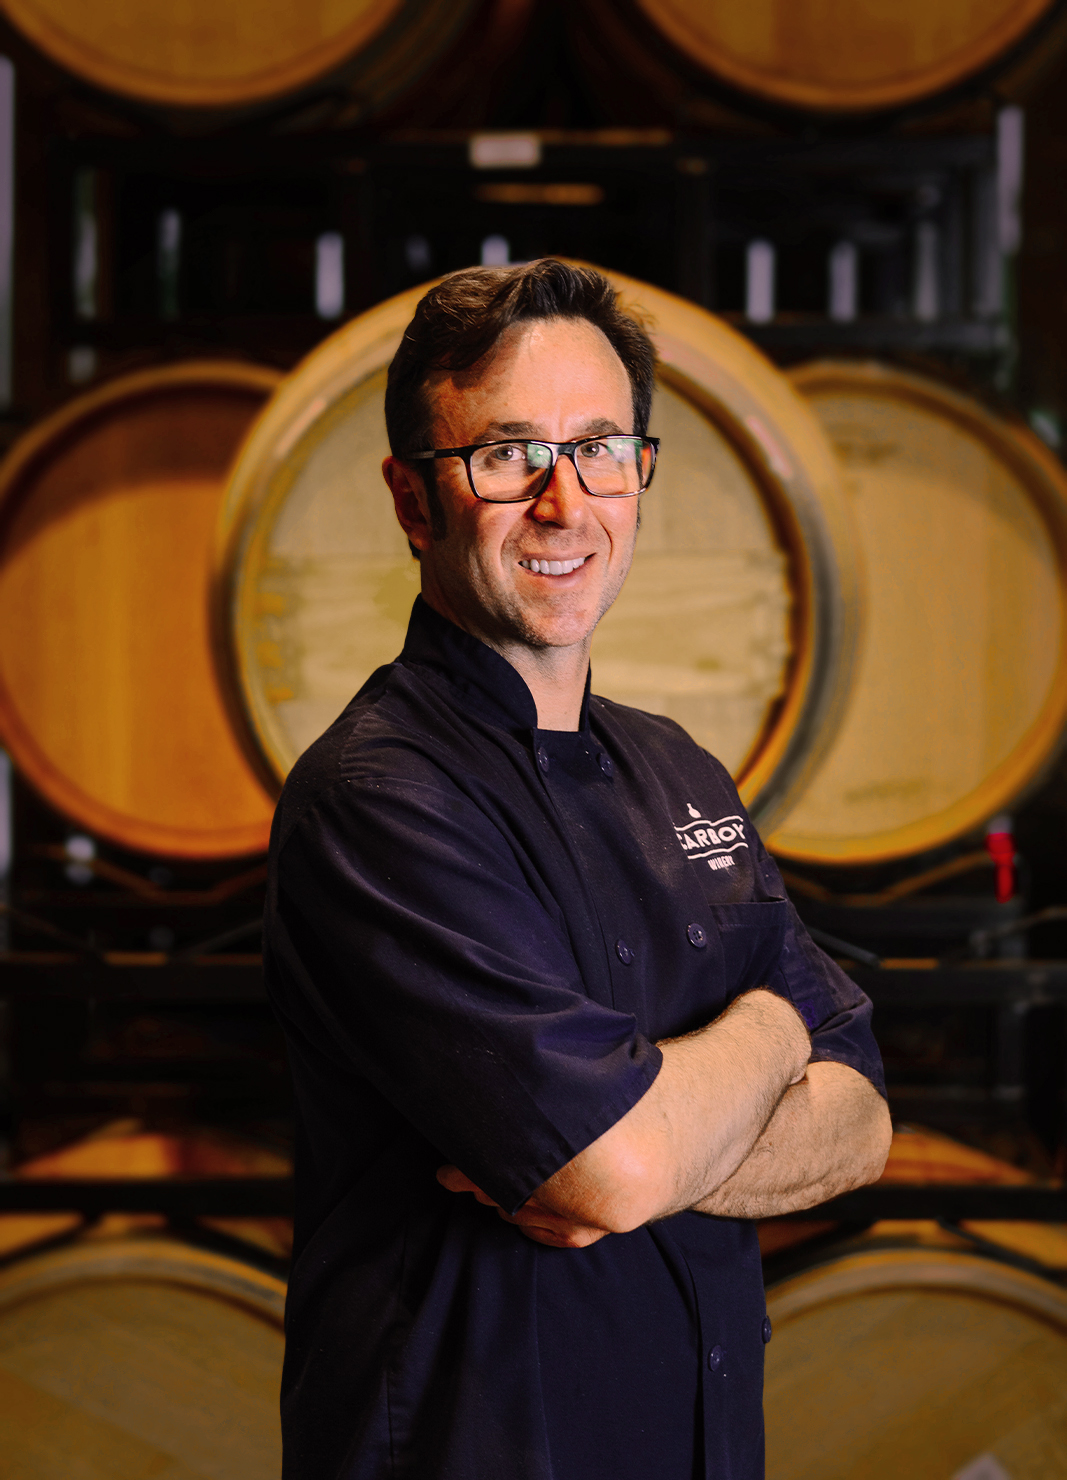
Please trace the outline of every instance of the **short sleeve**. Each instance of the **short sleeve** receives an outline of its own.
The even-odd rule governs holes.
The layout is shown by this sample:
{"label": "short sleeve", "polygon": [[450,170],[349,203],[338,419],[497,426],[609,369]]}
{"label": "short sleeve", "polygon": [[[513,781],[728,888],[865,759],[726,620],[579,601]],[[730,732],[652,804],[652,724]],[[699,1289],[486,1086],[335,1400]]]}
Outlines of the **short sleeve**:
{"label": "short sleeve", "polygon": [[276,886],[268,903],[271,989],[282,1014],[309,1022],[321,1047],[354,1074],[364,1076],[440,1153],[442,1161],[456,1164],[505,1209],[515,1211],[541,1184],[620,1119],[648,1091],[663,1056],[638,1030],[634,1017],[593,1002],[584,989],[560,911],[488,816],[447,783],[367,778],[333,783],[307,807],[279,850]]}
{"label": "short sleeve", "polygon": [[[772,989],[792,1000],[811,1032],[813,1062],[830,1061],[844,1063],[869,1079],[882,1096],[886,1095],[883,1066],[871,1024],[873,1005],[863,990],[813,941],[791,902],[779,965],[769,984]],[[782,899],[788,896],[776,864],[757,840],[755,866],[765,889]]]}

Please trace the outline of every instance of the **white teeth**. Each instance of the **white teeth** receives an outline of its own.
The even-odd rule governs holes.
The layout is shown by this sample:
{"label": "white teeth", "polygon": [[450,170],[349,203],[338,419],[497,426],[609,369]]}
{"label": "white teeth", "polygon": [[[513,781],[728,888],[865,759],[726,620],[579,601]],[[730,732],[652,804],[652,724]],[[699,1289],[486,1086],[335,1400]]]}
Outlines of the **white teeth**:
{"label": "white teeth", "polygon": [[584,564],[586,556],[567,561],[528,559],[519,562],[521,566],[536,574],[549,575],[558,575],[570,573]]}

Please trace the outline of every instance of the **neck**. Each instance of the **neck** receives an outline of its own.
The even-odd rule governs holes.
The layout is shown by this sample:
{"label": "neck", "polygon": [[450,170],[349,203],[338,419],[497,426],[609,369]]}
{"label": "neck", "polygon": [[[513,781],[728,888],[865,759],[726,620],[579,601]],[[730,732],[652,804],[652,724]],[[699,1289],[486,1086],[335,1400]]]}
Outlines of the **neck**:
{"label": "neck", "polygon": [[506,643],[482,637],[483,641],[500,653],[519,673],[529,688],[537,709],[538,727],[545,730],[578,731],[589,665],[589,639],[573,647],[534,649],[519,643]]}
{"label": "neck", "polygon": [[538,729],[578,731],[588,671],[591,635],[573,646],[538,648],[491,633],[455,611],[439,589],[423,578],[422,598],[441,615],[500,654],[513,666],[527,684],[536,705]]}

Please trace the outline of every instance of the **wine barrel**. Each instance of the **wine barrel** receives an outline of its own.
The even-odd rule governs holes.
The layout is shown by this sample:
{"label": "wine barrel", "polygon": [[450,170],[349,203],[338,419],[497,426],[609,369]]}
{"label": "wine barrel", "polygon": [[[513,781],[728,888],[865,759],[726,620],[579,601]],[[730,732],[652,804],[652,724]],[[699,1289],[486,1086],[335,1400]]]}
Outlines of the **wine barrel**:
{"label": "wine barrel", "polygon": [[976,1480],[1043,1480],[1063,1469],[1062,1400],[1067,1387],[1067,1291],[1047,1278],[960,1249],[880,1246],[835,1256],[823,1250],[818,1264],[768,1289],[767,1303],[774,1334],[767,1351],[764,1404],[767,1430],[767,1480],[943,1480],[972,1473]]}
{"label": "wine barrel", "polygon": [[833,441],[843,468],[862,547],[867,602],[865,640],[840,732],[807,789],[773,834],[770,845],[783,856],[814,863],[847,864],[885,861],[945,844],[1002,811],[1041,774],[1059,745],[1067,716],[1067,472],[1029,429],[932,380],[877,363],[817,362],[791,372]]}
{"label": "wine barrel", "polygon": [[[1067,1270],[1067,1230],[1058,1225],[1003,1221],[969,1221],[959,1233],[932,1222],[879,1222],[862,1236],[809,1253],[807,1266],[767,1285],[773,1335],[766,1357],[767,1480],[911,1480],[948,1480],[982,1457],[991,1456],[1001,1468],[975,1469],[974,1480],[1041,1480],[1061,1468],[1063,1392],[1067,1389],[1067,1290],[1052,1281]],[[883,1183],[1007,1185],[1033,1183],[1034,1176],[992,1155],[920,1127],[895,1131]],[[760,1226],[761,1244],[773,1254],[794,1244],[788,1220],[770,1220]],[[1020,1255],[1049,1271],[1049,1279],[976,1254],[966,1235],[979,1239],[988,1252],[999,1244],[1006,1262]]]}
{"label": "wine barrel", "polygon": [[[833,735],[849,679],[858,618],[852,533],[831,453],[816,422],[788,382],[748,342],[703,310],[650,286],[609,273],[625,303],[650,321],[662,363],[651,428],[664,439],[654,485],[643,501],[643,524],[632,571],[618,601],[597,630],[592,659],[596,692],[673,717],[724,760],[739,780],[743,796],[763,820],[779,815]],[[399,652],[419,579],[379,470],[386,451],[383,400],[387,367],[424,287],[396,297],[353,321],[319,347],[284,383],[253,431],[232,476],[220,529],[218,577],[220,621],[231,646],[231,676],[267,765],[280,781],[306,746],[329,725],[370,673]]]}
{"label": "wine barrel", "polygon": [[[957,1184],[999,1186],[1034,1184],[1038,1179],[1034,1174],[983,1151],[921,1127],[898,1127],[894,1133],[889,1159],[880,1181],[884,1184],[938,1185]],[[1020,1220],[966,1220],[962,1230],[1011,1253],[1023,1256],[1052,1271],[1067,1271],[1067,1227],[1061,1224],[1028,1222]],[[913,1238],[923,1242],[951,1242],[956,1237],[933,1224],[909,1223],[874,1224],[873,1237],[885,1237],[888,1232],[899,1238],[903,1229],[910,1229]]]}
{"label": "wine barrel", "polygon": [[456,39],[478,10],[478,0],[334,0],[330,5],[306,5],[297,0],[277,0],[268,11],[248,0],[186,0],[180,5],[164,5],[155,0],[97,0],[88,6],[76,0],[0,0],[0,9],[43,53],[92,85],[153,105],[204,108],[239,108],[290,93],[343,68],[343,81],[364,114],[411,87]]}
{"label": "wine barrel", "polygon": [[[18,1179],[41,1181],[93,1179],[204,1177],[287,1177],[292,1175],[291,1158],[254,1140],[215,1128],[194,1125],[173,1133],[146,1130],[136,1121],[119,1121],[102,1127],[86,1137],[19,1163],[12,1174]],[[289,1259],[293,1242],[292,1218],[284,1216],[238,1217],[204,1216],[199,1223],[253,1246],[276,1259]],[[21,1246],[77,1228],[82,1219],[77,1213],[0,1215],[0,1258]]]}
{"label": "wine barrel", "polygon": [[1025,1170],[987,1152],[922,1127],[898,1127],[894,1131],[887,1163],[880,1180],[884,1184],[941,1185],[958,1183],[974,1185],[1023,1185],[1034,1181],[1033,1176]]}
{"label": "wine barrel", "polygon": [[901,109],[978,80],[1040,33],[1057,0],[943,0],[935,6],[916,0],[867,0],[862,4],[827,5],[823,0],[756,0],[743,6],[721,0],[629,0],[584,0],[586,46],[596,39],[636,75],[648,74],[654,88],[663,93],[663,70],[675,77],[675,105],[703,81],[721,84],[770,105],[839,115]]}
{"label": "wine barrel", "polygon": [[281,377],[269,369],[222,361],[185,363],[123,376],[73,401],[26,433],[0,467],[0,738],[20,769],[48,802],[88,829],[134,850],[205,859],[259,852],[267,843],[273,804],[235,738],[211,658],[208,596],[213,537],[227,472],[247,428]]}
{"label": "wine barrel", "polygon": [[161,1237],[85,1238],[65,1248],[23,1257],[0,1269],[0,1452],[5,1476],[50,1480],[145,1480],[160,1474],[209,1477],[213,1480],[276,1480],[282,1464],[278,1402],[283,1349],[284,1282],[240,1261]]}
{"label": "wine barrel", "polygon": [[291,1158],[242,1136],[213,1127],[195,1126],[169,1133],[145,1129],[137,1122],[119,1122],[104,1126],[96,1132],[20,1163],[13,1174],[22,1179],[39,1180],[91,1178],[232,1177],[248,1176],[283,1177],[292,1174]]}

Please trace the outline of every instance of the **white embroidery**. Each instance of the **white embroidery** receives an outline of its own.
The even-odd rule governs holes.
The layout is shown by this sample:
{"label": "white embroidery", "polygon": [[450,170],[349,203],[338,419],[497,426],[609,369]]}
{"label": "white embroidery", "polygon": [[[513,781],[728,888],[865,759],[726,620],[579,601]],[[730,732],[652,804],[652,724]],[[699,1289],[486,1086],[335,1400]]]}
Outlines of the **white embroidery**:
{"label": "white embroidery", "polygon": [[705,818],[688,802],[686,806],[692,820],[682,825],[675,825],[676,835],[683,850],[691,859],[709,858],[713,855],[725,855],[749,846],[745,838],[745,819],[736,813],[713,821]]}

